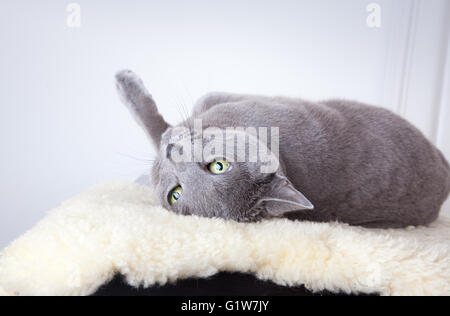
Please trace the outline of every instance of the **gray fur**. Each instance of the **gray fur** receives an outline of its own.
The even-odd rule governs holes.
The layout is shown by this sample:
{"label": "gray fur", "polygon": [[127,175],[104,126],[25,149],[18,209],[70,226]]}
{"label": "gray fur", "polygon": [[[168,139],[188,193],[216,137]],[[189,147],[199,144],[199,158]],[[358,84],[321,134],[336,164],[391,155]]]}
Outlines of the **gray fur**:
{"label": "gray fur", "polygon": [[136,120],[144,129],[157,148],[159,148],[162,133],[167,130],[170,126],[159,113],[155,103],[151,95],[145,87],[141,79],[137,77],[130,71],[125,70],[117,74],[116,79],[116,86],[123,103],[127,106],[134,116]]}
{"label": "gray fur", "polygon": [[[297,99],[216,93],[205,96],[196,105],[192,117],[179,126],[191,126],[194,119],[199,118],[203,120],[204,128],[212,126],[222,128],[233,126],[278,126],[280,130],[280,168],[275,174],[262,174],[258,168],[258,163],[234,163],[231,171],[221,175],[210,174],[205,169],[205,163],[174,163],[167,154],[167,148],[170,144],[170,135],[173,130],[158,113],[156,106],[139,78],[127,70],[117,75],[118,87],[123,99],[149,134],[160,151],[152,171],[152,181],[162,205],[179,214],[191,214],[208,217],[217,217],[239,221],[255,221],[266,218],[284,216],[294,219],[324,222],[335,221],[375,228],[394,228],[429,224],[437,218],[441,207],[450,192],[450,167],[442,154],[413,126],[388,110],[351,101],[335,100],[313,103]],[[168,202],[168,194],[177,184],[183,187],[183,197],[171,207]]]}

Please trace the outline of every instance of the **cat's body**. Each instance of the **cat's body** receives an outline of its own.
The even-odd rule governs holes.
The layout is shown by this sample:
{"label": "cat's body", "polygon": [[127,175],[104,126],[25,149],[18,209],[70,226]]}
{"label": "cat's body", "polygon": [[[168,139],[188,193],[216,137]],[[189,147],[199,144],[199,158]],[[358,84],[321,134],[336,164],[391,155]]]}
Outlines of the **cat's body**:
{"label": "cat's body", "polygon": [[350,101],[334,100],[317,103],[311,103],[296,99],[282,98],[271,98],[214,93],[200,100],[194,111],[194,118],[199,118],[208,125],[224,128],[231,126],[280,126],[280,161],[284,165],[286,176],[315,206],[314,211],[292,213],[290,217],[318,221],[342,221],[348,223],[368,226],[397,227],[426,224],[435,220],[450,188],[450,171],[447,163],[438,150],[414,127],[406,121],[387,110]]}
{"label": "cat's body", "polygon": [[[160,141],[160,153],[153,171],[153,179],[162,204],[180,213],[240,220],[248,220],[279,216],[286,216],[293,219],[320,221],[337,221],[369,227],[396,228],[414,225],[425,225],[435,220],[450,190],[450,168],[442,154],[412,125],[389,111],[355,102],[336,100],[314,103],[288,98],[275,98],[217,93],[202,98],[195,107],[193,116],[182,126],[191,126],[194,119],[202,119],[203,128],[212,127],[225,128],[242,126],[265,127],[279,127],[279,158],[281,166],[276,175],[255,175],[253,167],[243,164],[235,164],[235,168],[221,178],[204,174],[193,164],[176,165],[165,154],[168,139],[161,135],[171,129],[160,116],[148,123],[144,117],[157,114],[156,106],[151,112],[143,112],[139,104],[147,93],[140,82],[131,72],[124,72],[118,75],[119,88],[128,104],[144,126],[152,125],[154,132],[149,131],[156,144]],[[183,204],[173,206],[165,203],[167,188],[184,181],[183,196],[191,206]],[[189,186],[197,186],[197,190],[207,192],[217,192],[217,185],[226,193],[215,199],[194,197]],[[292,186],[303,194],[292,197]],[[308,199],[315,206],[312,211]],[[172,182],[164,180],[173,177]],[[280,204],[281,200],[290,204]],[[140,99],[133,98],[140,94]]]}

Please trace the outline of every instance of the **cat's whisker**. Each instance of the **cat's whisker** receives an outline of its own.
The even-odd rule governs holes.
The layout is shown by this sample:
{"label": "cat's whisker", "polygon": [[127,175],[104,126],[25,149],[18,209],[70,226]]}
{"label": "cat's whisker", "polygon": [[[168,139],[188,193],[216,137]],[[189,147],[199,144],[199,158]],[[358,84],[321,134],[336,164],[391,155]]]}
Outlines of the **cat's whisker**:
{"label": "cat's whisker", "polygon": [[177,108],[182,118],[182,124],[191,130],[193,129],[193,125],[192,127],[191,124],[189,120],[189,114],[187,108],[184,104],[183,102],[179,102],[178,104],[177,102]]}
{"label": "cat's whisker", "polygon": [[172,107],[176,108],[177,112],[178,112],[179,118],[182,122],[185,121],[185,118],[180,108],[179,107],[179,103],[176,98],[172,95],[170,95],[170,102],[172,106]]}
{"label": "cat's whisker", "polygon": [[[186,117],[186,121],[190,116],[190,111],[187,105],[187,103],[183,98],[182,100],[182,104],[181,104],[184,110]],[[194,101],[192,100],[192,96],[190,96],[189,95],[190,101],[191,99],[190,104],[194,104]]]}
{"label": "cat's whisker", "polygon": [[152,166],[155,164],[156,160],[156,159],[141,158],[129,155],[130,154],[121,153],[117,153],[120,155],[124,157],[128,158],[132,160],[137,161],[144,164],[148,166]]}
{"label": "cat's whisker", "polygon": [[186,92],[190,102],[191,105],[195,104],[195,102],[192,95],[189,90],[184,80],[182,80],[182,84],[185,91]]}
{"label": "cat's whisker", "polygon": [[177,107],[180,114],[182,118],[182,121],[185,122],[187,120],[188,116],[182,104],[183,103],[178,103]]}
{"label": "cat's whisker", "polygon": [[179,105],[183,114],[184,118],[183,116],[183,122],[186,122],[188,120],[189,116],[189,111],[188,111],[184,101],[182,97],[180,95],[179,99],[180,101]]}

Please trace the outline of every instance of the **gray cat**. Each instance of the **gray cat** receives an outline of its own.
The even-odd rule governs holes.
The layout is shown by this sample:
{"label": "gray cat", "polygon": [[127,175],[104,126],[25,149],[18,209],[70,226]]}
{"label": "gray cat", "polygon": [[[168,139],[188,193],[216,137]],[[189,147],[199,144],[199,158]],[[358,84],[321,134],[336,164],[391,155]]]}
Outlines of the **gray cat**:
{"label": "gray cat", "polygon": [[[197,103],[192,116],[180,125],[188,128],[193,132],[177,135],[176,128],[170,126],[158,112],[156,105],[140,79],[130,71],[122,71],[116,75],[118,90],[124,102],[147,132],[159,152],[150,176],[161,205],[179,214],[221,218],[245,222],[277,217],[320,222],[336,221],[373,228],[397,228],[429,224],[438,217],[441,206],[448,196],[450,189],[450,166],[441,153],[411,124],[387,110],[350,101],[336,100],[313,103],[297,99],[217,93],[207,95]],[[191,143],[200,136],[191,130],[195,120],[203,121],[203,128],[214,127],[225,129],[231,127],[279,127],[279,168],[271,173],[260,172],[261,161],[237,162],[222,155],[198,161],[180,162],[172,158],[173,149],[179,153],[184,150],[173,143],[173,139],[184,139]],[[203,147],[213,140],[201,139]]]}

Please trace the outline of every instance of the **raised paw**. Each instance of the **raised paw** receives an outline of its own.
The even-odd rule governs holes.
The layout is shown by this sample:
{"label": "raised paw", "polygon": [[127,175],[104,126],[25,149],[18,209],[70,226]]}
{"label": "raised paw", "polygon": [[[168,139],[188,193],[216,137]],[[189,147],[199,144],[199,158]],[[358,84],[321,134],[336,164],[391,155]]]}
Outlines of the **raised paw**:
{"label": "raised paw", "polygon": [[122,100],[126,105],[135,109],[135,110],[140,108],[145,105],[148,105],[148,101],[153,101],[152,97],[145,87],[142,79],[133,72],[129,70],[123,70],[116,74],[116,86],[120,96]]}

